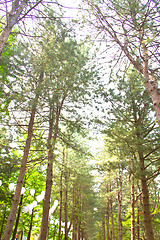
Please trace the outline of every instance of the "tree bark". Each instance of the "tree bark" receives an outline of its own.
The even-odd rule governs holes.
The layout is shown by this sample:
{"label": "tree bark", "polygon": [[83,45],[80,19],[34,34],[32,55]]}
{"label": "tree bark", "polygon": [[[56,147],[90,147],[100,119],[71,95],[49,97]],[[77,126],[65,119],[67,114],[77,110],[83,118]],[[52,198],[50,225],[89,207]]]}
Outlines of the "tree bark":
{"label": "tree bark", "polygon": [[120,173],[119,175],[119,179],[118,186],[119,184],[118,199],[118,236],[119,240],[122,240],[123,233],[122,232],[122,218],[121,214],[122,204],[122,177]]}
{"label": "tree bark", "polygon": [[15,194],[13,200],[13,201],[8,219],[3,237],[3,239],[1,240],[9,240],[11,236],[12,230],[16,215],[17,209],[19,202],[19,200],[21,192],[23,181],[25,174],[27,162],[28,157],[29,153],[30,147],[33,131],[34,120],[36,111],[36,110],[35,106],[32,110],[32,111],[29,124],[28,131],[28,136],[27,138],[22,161],[19,175],[16,187]]}
{"label": "tree bark", "polygon": [[53,130],[54,112],[54,108],[50,109],[49,130],[48,139],[48,161],[47,172],[46,183],[45,196],[43,202],[43,212],[42,217],[41,228],[39,238],[39,240],[46,240],[47,236],[48,227],[49,215],[50,203],[51,193],[53,178],[53,150],[54,146],[52,146],[52,134]]}
{"label": "tree bark", "polygon": [[30,240],[32,228],[33,222],[34,210],[32,210],[32,214],[31,217],[29,230],[27,238],[27,240]]}
{"label": "tree bark", "polygon": [[134,181],[131,185],[131,240],[135,240],[135,211],[134,210],[135,206],[134,191]]}
{"label": "tree bark", "polygon": [[15,240],[15,237],[16,235],[19,222],[20,216],[22,205],[23,199],[23,195],[21,195],[21,199],[20,200],[18,212],[15,226],[13,233],[13,235],[12,240]]}
{"label": "tree bark", "polygon": [[14,196],[13,201],[10,212],[7,222],[6,226],[2,240],[10,240],[11,235],[16,215],[17,209],[19,202],[21,191],[25,174],[27,163],[30,148],[33,132],[33,128],[36,111],[36,107],[38,102],[38,99],[40,94],[41,84],[43,79],[44,73],[44,68],[43,66],[40,74],[39,83],[39,84],[36,91],[36,94],[32,108],[32,110],[28,127],[27,137],[26,144],[24,150],[23,158],[22,158],[20,170],[19,175],[17,182],[16,188]]}
{"label": "tree bark", "polygon": [[102,222],[103,236],[103,240],[107,239],[106,238],[105,224],[105,217],[103,217]]}
{"label": "tree bark", "polygon": [[[66,96],[65,94],[61,102],[60,107],[57,102],[56,105],[56,112],[54,112],[54,103],[51,107],[50,105],[49,127],[48,142],[48,162],[47,171],[46,184],[45,195],[43,203],[43,210],[41,226],[40,234],[38,239],[41,240],[46,240],[47,236],[48,225],[49,219],[49,215],[50,203],[51,193],[53,178],[53,159],[54,161],[53,153],[55,146],[58,133],[59,118],[60,116],[61,110]],[[54,135],[52,134],[53,132],[53,124],[55,120],[54,131]]]}
{"label": "tree bark", "polygon": [[59,233],[58,240],[61,240],[61,230],[62,216],[62,198],[63,194],[62,183],[62,170],[61,170],[60,185],[60,210],[59,215],[60,213],[59,218]]}
{"label": "tree bark", "polygon": [[68,219],[68,180],[67,171],[65,174],[65,186],[64,199],[65,197],[64,202],[64,208],[65,222],[65,240],[68,240],[68,225],[67,227]]}
{"label": "tree bark", "polygon": [[[24,10],[27,5],[28,0],[24,0],[20,1],[19,0],[16,0],[12,1],[12,8],[10,12],[6,12],[6,24],[0,36],[0,57],[1,57],[3,50],[11,33],[14,26],[16,24],[22,19],[33,9],[43,0],[40,0],[34,3],[34,5],[30,7],[31,8],[27,10],[26,13],[23,14],[23,16],[21,16],[22,11]],[[7,10],[7,7],[6,8]]]}
{"label": "tree bark", "polygon": [[140,240],[140,226],[139,223],[140,225],[139,216],[140,210],[139,212],[139,207],[137,207],[137,240]]}
{"label": "tree bark", "polygon": [[109,227],[109,201],[107,204],[106,220],[107,230],[107,240],[110,240]]}
{"label": "tree bark", "polygon": [[142,192],[143,206],[144,224],[145,228],[146,240],[154,240],[154,236],[152,224],[150,209],[149,198],[149,193],[147,184],[147,180],[145,174],[145,170],[143,154],[140,152],[139,151],[139,156],[141,171],[141,184]]}
{"label": "tree bark", "polygon": [[114,227],[113,214],[112,203],[112,199],[110,199],[110,205],[111,219],[111,230],[112,236],[112,240],[115,240],[115,236]]}

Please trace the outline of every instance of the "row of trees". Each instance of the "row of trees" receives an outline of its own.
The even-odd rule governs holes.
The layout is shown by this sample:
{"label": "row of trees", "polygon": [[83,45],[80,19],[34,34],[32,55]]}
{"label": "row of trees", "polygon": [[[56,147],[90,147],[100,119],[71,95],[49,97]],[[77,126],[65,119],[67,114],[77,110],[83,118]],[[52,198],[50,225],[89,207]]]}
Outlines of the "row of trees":
{"label": "row of trees", "polygon": [[[117,196],[118,226],[119,239],[123,239],[124,227],[126,227],[127,219],[123,218],[129,213],[131,220],[131,239],[141,239],[143,232],[140,235],[140,227],[142,228],[140,221],[143,221],[146,239],[154,239],[155,234],[155,239],[159,239],[159,231],[155,227],[158,222],[158,209],[159,202],[158,183],[155,179],[159,174],[159,152],[160,148],[159,141],[159,127],[156,122],[154,117],[153,107],[149,97],[148,93],[141,84],[141,76],[134,69],[129,72],[127,77],[123,81],[122,79],[116,80],[118,86],[116,90],[112,88],[103,96],[107,102],[111,104],[108,114],[108,122],[107,127],[104,131],[105,135],[105,148],[106,150],[101,157],[103,160],[99,167],[101,173],[104,180],[102,184],[102,194],[105,186],[107,190],[106,204],[113,204],[115,200],[113,196],[116,192]],[[126,204],[123,205],[123,200],[129,202],[130,200],[130,208],[125,209]],[[126,192],[130,191],[130,199],[126,199]],[[153,224],[156,230],[153,235]],[[137,221],[135,224],[135,215],[137,217]],[[149,202],[149,194],[151,198]],[[114,236],[114,232],[112,229],[112,233]],[[113,235],[111,239],[115,239]],[[122,224],[123,219],[124,219],[124,224]],[[108,219],[108,213],[106,213]],[[109,240],[109,234],[107,238]],[[115,190],[115,185],[117,186]]]}
{"label": "row of trees", "polygon": [[[154,115],[154,107],[159,122],[158,64],[159,60],[158,45],[159,30],[158,25],[158,16],[159,3],[154,0],[146,3],[127,1],[123,5],[117,1],[85,1],[88,7],[89,19],[85,16],[88,23],[98,30],[101,40],[107,39],[107,49],[111,49],[114,43],[117,50],[121,49],[120,55],[116,55],[112,62],[117,64],[127,57],[132,64],[129,71],[125,70],[118,75],[110,77],[111,88],[101,84],[95,64],[89,50],[92,46],[74,38],[75,34],[70,24],[61,20],[61,16],[51,9],[39,9],[43,14],[37,28],[32,29],[32,41],[17,39],[15,35],[10,35],[11,31],[18,32],[13,26],[26,17],[42,1],[34,2],[13,1],[7,20],[17,17],[6,38],[2,43],[9,43],[2,46],[1,65],[0,71],[1,79],[0,91],[1,103],[1,140],[0,144],[2,173],[1,188],[2,209],[0,238],[4,240],[15,238],[16,233],[27,236],[27,240],[31,239],[31,235],[39,236],[39,240],[50,239],[121,239],[125,238],[151,240],[159,237],[158,222],[159,213],[158,182],[156,178],[159,174],[159,128]],[[97,157],[91,155],[86,147],[88,140],[88,126],[103,130],[105,144]],[[97,164],[91,166],[86,163],[93,158],[99,158]],[[13,183],[17,185],[14,193],[9,191],[8,186],[12,191]],[[3,27],[1,37],[5,34],[7,27]],[[96,113],[95,119],[91,116]],[[92,105],[96,105],[96,111]]]}

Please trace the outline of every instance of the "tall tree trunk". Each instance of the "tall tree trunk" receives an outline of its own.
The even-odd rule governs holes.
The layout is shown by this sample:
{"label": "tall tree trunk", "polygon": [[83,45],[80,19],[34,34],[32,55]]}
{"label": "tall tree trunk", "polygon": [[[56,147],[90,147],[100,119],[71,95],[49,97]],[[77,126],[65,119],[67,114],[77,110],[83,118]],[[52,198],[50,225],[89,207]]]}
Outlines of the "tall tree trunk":
{"label": "tall tree trunk", "polygon": [[33,222],[34,210],[32,210],[32,213],[30,223],[29,232],[28,233],[27,240],[30,240],[31,236],[31,234]]}
{"label": "tall tree trunk", "polygon": [[139,207],[137,207],[137,240],[140,240],[140,227],[139,214],[140,214]]}
{"label": "tall tree trunk", "polygon": [[105,217],[103,217],[102,222],[103,236],[103,240],[107,239],[106,238],[105,225]]}
{"label": "tall tree trunk", "polygon": [[74,188],[74,184],[73,182],[73,187],[72,200],[72,215],[70,220],[70,224],[68,228],[68,234],[72,226],[74,215],[75,201],[74,192],[75,192]]}
{"label": "tall tree trunk", "polygon": [[59,233],[58,240],[61,240],[61,230],[62,216],[62,197],[63,193],[62,184],[62,170],[61,170],[60,185],[60,210],[59,215],[60,213],[59,218]]}
{"label": "tall tree trunk", "polygon": [[[48,161],[47,172],[46,183],[45,196],[43,202],[43,210],[41,226],[40,234],[38,239],[41,240],[46,240],[47,236],[48,225],[49,219],[49,215],[50,203],[51,193],[53,178],[53,159],[54,161],[53,153],[55,146],[58,133],[59,118],[60,116],[61,110],[66,96],[65,94],[61,102],[60,107],[57,102],[56,107],[56,112],[54,112],[54,103],[53,106],[50,106],[49,128],[48,141]],[[52,135],[53,129],[53,123],[55,119],[54,129],[54,135]]]}
{"label": "tall tree trunk", "polygon": [[110,240],[109,229],[109,200],[107,203],[106,219],[107,229],[107,240]]}
{"label": "tall tree trunk", "polygon": [[131,240],[135,240],[135,211],[134,210],[135,206],[134,191],[134,178],[133,181],[131,185]]}
{"label": "tall tree trunk", "polygon": [[122,177],[120,173],[119,175],[119,179],[118,186],[119,184],[118,197],[118,234],[119,240],[122,240],[123,233],[122,232],[122,218],[121,214],[122,202]]}
{"label": "tall tree trunk", "polygon": [[65,174],[65,185],[64,200],[64,208],[65,222],[65,240],[68,240],[68,180],[67,171]]}
{"label": "tall tree trunk", "polygon": [[22,161],[19,175],[16,187],[15,194],[13,200],[13,201],[8,219],[3,237],[3,240],[9,240],[11,236],[12,230],[16,215],[17,209],[19,202],[19,200],[21,192],[23,181],[25,174],[27,162],[28,157],[29,153],[30,147],[33,131],[34,120],[36,111],[36,108],[33,108],[32,111],[29,124],[28,131],[28,136],[27,138]]}
{"label": "tall tree trunk", "polygon": [[30,148],[33,132],[33,128],[36,111],[36,107],[38,102],[38,99],[40,94],[41,84],[43,79],[44,73],[44,66],[42,66],[42,70],[41,71],[39,80],[39,84],[36,91],[36,94],[32,108],[32,110],[28,127],[27,137],[26,144],[24,150],[23,158],[22,158],[20,170],[19,175],[17,182],[16,188],[14,196],[13,201],[10,212],[7,222],[6,226],[2,240],[10,240],[11,235],[13,227],[13,225],[15,221],[16,214],[19,202],[21,191],[25,174],[27,163]]}
{"label": "tall tree trunk", "polygon": [[112,199],[110,199],[110,206],[111,220],[111,230],[112,236],[112,240],[115,240],[115,236],[114,227],[113,214],[112,203]]}
{"label": "tall tree trunk", "polygon": [[74,209],[73,222],[73,227],[72,240],[77,240],[77,221],[78,223],[77,216],[77,211],[75,209],[77,208],[75,208],[78,204],[77,197],[77,191],[75,190],[77,190],[75,187],[74,196]]}
{"label": "tall tree trunk", "polygon": [[141,185],[142,191],[143,207],[144,223],[146,238],[146,240],[154,240],[154,237],[152,223],[150,210],[149,197],[149,193],[147,184],[147,180],[145,174],[145,170],[143,154],[140,152],[139,151],[139,156],[141,171]]}
{"label": "tall tree trunk", "polygon": [[22,205],[23,199],[23,195],[21,195],[21,199],[20,200],[18,212],[15,226],[13,233],[12,240],[15,240],[15,237],[16,235],[19,222],[20,216]]}
{"label": "tall tree trunk", "polygon": [[52,146],[52,134],[53,130],[54,112],[54,108],[50,109],[49,126],[48,143],[48,161],[47,172],[46,183],[45,196],[43,202],[43,212],[42,217],[41,228],[39,238],[39,240],[46,240],[47,236],[48,226],[49,215],[50,203],[51,193],[53,178],[53,150],[54,146]]}

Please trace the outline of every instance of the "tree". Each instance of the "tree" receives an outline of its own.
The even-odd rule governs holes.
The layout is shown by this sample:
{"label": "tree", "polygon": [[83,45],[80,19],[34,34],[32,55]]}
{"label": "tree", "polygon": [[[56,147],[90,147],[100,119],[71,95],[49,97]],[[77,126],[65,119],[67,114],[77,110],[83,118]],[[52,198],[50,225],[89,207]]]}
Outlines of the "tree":
{"label": "tree", "polygon": [[[159,13],[160,3],[157,1],[136,1],[128,0],[123,2],[115,0],[113,1],[108,0],[106,1],[93,1],[83,0],[87,4],[89,8],[88,10],[91,21],[89,19],[88,21],[93,27],[97,29],[99,35],[102,36],[102,42],[106,38],[107,45],[106,52],[108,47],[117,46],[117,50],[116,63],[121,59],[123,59],[123,53],[132,65],[141,73],[143,77],[142,81],[146,88],[149,93],[152,100],[159,124],[160,124],[160,97],[158,89],[159,77],[159,23],[160,17]],[[91,17],[92,15],[95,17]]]}
{"label": "tree", "polygon": [[3,237],[4,240],[10,239],[11,234],[12,230],[16,215],[17,209],[19,202],[20,195],[22,187],[26,169],[28,157],[31,143],[33,132],[34,121],[35,117],[37,104],[40,93],[41,86],[43,79],[44,70],[43,65],[41,71],[39,78],[39,83],[35,93],[35,96],[32,104],[32,108],[29,122],[28,127],[26,143],[24,150],[24,152],[21,163],[21,166],[15,192],[11,208],[10,213],[8,218],[7,223]]}

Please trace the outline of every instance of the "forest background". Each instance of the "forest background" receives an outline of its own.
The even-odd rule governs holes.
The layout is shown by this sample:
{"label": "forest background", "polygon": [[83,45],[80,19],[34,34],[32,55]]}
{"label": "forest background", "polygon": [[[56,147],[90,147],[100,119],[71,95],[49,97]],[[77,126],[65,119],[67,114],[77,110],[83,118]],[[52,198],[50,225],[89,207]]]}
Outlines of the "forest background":
{"label": "forest background", "polygon": [[77,1],[13,0],[0,1],[0,100],[0,164],[1,168],[0,179],[0,239],[6,240],[18,238],[23,239],[56,239],[75,240],[86,239],[90,240],[99,239],[109,240],[136,239],[156,240],[160,239],[159,218],[160,214],[159,195],[159,172],[160,130],[159,62],[160,2],[155,0],[144,1],[92,0]]}

